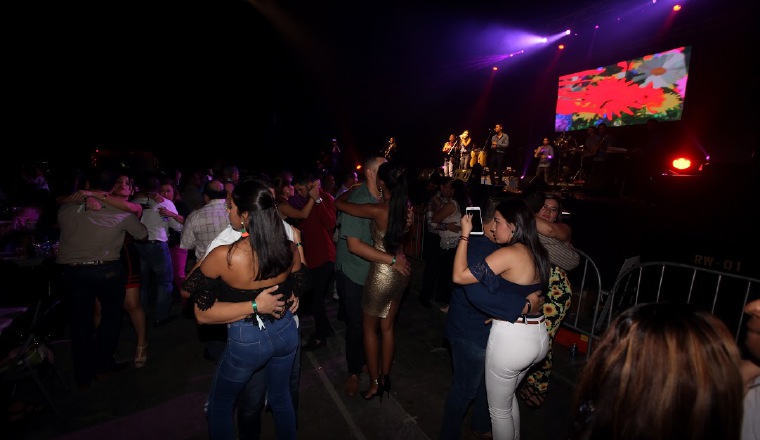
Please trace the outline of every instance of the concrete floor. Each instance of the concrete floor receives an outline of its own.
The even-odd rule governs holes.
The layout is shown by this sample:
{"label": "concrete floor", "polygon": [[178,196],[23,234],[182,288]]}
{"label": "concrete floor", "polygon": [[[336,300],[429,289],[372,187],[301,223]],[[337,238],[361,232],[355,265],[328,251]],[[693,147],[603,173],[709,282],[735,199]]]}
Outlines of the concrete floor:
{"label": "concrete floor", "polygon": [[[149,329],[150,352],[146,366],[141,369],[130,368],[112,376],[95,382],[91,389],[79,390],[74,386],[69,357],[70,346],[64,334],[60,335],[61,341],[53,345],[57,365],[70,391],[54,386],[54,397],[66,421],[57,420],[55,412],[48,408],[4,429],[3,438],[31,439],[205,439],[207,435],[203,406],[215,366],[203,356],[204,345],[198,340],[196,324],[192,319],[180,318],[162,327]],[[337,336],[328,339],[327,347],[302,354],[298,439],[415,439],[424,440],[437,438],[446,394],[451,380],[450,356],[442,345],[444,321],[451,318],[434,307],[426,310],[417,300],[423,263],[414,260],[415,278],[402,303],[397,325],[397,352],[392,374],[394,387],[389,398],[364,401],[360,396],[346,397],[343,391],[346,369],[344,357],[344,322],[337,320],[337,301],[328,298],[328,312]],[[550,393],[542,409],[528,409],[521,404],[522,436],[524,440],[562,439],[576,377],[582,361],[570,359],[570,348],[555,344],[555,364]],[[133,355],[135,342],[129,321],[125,318],[119,353],[120,360],[129,361]],[[275,438],[271,414],[265,413],[262,438]],[[301,318],[303,340],[312,333],[313,323],[309,315]],[[468,418],[463,425],[461,439],[469,438]],[[366,373],[361,377],[360,390],[368,388],[368,379]],[[27,394],[34,399],[34,389],[28,389]],[[175,304],[175,312],[179,313],[179,304]]]}

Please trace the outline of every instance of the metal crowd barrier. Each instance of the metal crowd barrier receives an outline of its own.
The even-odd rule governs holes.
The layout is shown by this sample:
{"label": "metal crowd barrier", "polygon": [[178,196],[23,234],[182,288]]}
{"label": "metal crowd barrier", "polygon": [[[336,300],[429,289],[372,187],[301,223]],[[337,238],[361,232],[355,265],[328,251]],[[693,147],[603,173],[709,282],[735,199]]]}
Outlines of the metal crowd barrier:
{"label": "metal crowd barrier", "polygon": [[745,315],[743,309],[753,293],[760,296],[760,279],[675,262],[639,262],[637,257],[627,260],[610,290],[606,292],[601,285],[601,278],[597,266],[589,256],[579,250],[582,259],[580,266],[569,273],[574,293],[571,310],[563,321],[562,326],[587,338],[588,348],[586,352],[587,358],[612,320],[622,311],[636,304],[651,302],[669,302],[689,304],[701,310],[710,311],[726,323],[738,343],[742,334]]}

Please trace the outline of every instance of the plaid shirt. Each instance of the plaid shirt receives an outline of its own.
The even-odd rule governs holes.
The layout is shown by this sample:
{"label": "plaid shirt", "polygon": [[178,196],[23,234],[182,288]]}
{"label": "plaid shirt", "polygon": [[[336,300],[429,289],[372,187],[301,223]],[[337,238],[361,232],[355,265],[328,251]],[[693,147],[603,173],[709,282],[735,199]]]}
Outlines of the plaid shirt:
{"label": "plaid shirt", "polygon": [[226,199],[214,199],[202,207],[191,212],[185,222],[180,241],[180,248],[185,249],[195,249],[195,254],[197,261],[201,261],[206,252],[208,246],[229,224],[229,216],[226,207]]}

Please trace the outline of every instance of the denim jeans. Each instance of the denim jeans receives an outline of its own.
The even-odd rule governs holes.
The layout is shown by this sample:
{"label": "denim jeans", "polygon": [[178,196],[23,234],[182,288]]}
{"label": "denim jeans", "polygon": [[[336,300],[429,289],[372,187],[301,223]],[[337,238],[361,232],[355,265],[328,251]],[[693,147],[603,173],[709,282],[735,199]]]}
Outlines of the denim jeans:
{"label": "denim jeans", "polygon": [[227,346],[217,367],[210,392],[208,410],[209,434],[211,439],[233,439],[235,434],[234,423],[234,407],[238,397],[256,370],[264,368],[266,377],[266,390],[275,421],[276,437],[280,439],[296,439],[295,413],[290,392],[290,380],[297,348],[299,344],[298,329],[292,314],[288,311],[284,317],[273,321],[265,321],[266,328],[261,330],[255,321],[241,320],[228,324],[228,337]]}
{"label": "denim jeans", "polygon": [[438,439],[443,440],[460,440],[462,423],[472,402],[473,405],[471,419],[471,430],[478,432],[491,432],[491,425],[486,394],[485,381],[485,367],[486,349],[465,338],[453,338],[448,340],[450,342],[453,371],[452,384],[446,398],[440,433]]}
{"label": "denim jeans", "polygon": [[[259,440],[261,436],[261,415],[265,406],[265,399],[267,392],[267,377],[265,368],[261,368],[255,372],[238,397],[237,404],[238,440]],[[298,425],[298,409],[300,378],[300,361],[301,347],[298,343],[289,384],[292,402],[295,413],[296,429]]]}
{"label": "denim jeans", "polygon": [[141,288],[141,302],[144,309],[148,311],[150,281],[153,279],[157,290],[156,295],[156,306],[154,318],[156,321],[168,318],[171,308],[173,288],[173,270],[171,257],[169,251],[168,244],[164,242],[149,242],[145,243],[137,242],[135,244],[140,256],[141,273],[142,277]]}

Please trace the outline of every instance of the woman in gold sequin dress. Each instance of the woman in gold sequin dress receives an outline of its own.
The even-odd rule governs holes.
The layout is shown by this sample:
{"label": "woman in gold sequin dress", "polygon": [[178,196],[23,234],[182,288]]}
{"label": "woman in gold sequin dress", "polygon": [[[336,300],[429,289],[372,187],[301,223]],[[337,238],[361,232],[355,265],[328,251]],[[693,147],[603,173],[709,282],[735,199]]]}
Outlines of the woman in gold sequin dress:
{"label": "woman in gold sequin dress", "polygon": [[410,280],[410,275],[405,275],[394,267],[398,254],[403,254],[402,240],[410,225],[412,212],[408,196],[407,180],[403,169],[388,161],[378,168],[377,186],[381,194],[379,203],[358,204],[347,201],[353,188],[342,195],[335,202],[336,209],[357,217],[369,218],[373,220],[370,226],[375,249],[394,256],[391,264],[371,263],[369,273],[364,286],[362,301],[365,354],[370,381],[370,388],[361,395],[367,400],[390,392],[391,385],[389,376],[395,349],[395,334],[394,323],[401,298]]}

